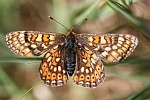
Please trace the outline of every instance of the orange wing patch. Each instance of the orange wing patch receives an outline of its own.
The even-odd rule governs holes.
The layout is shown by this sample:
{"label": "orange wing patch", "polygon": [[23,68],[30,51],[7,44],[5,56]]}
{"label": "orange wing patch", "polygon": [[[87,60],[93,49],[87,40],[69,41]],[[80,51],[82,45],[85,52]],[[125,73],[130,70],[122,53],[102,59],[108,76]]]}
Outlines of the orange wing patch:
{"label": "orange wing patch", "polygon": [[58,49],[58,45],[56,46],[55,47],[50,49],[45,55],[43,58],[42,62],[39,69],[39,72],[41,80],[43,80],[45,84],[48,84],[46,85],[54,87],[57,86],[61,86],[67,83],[68,78],[67,73],[67,69],[66,71],[64,63],[65,55],[64,57],[65,50],[60,50]]}
{"label": "orange wing patch", "polygon": [[[22,56],[38,56],[45,52],[46,51],[50,48],[58,44],[59,43],[60,43],[64,42],[65,36],[65,35],[58,33],[49,33],[34,31],[15,31],[17,32],[12,32],[6,35],[6,41],[8,46],[11,50],[12,51],[17,55]],[[58,38],[55,38],[56,37]]]}
{"label": "orange wing patch", "polygon": [[78,40],[77,42],[83,45],[94,52],[95,53],[100,56],[101,59],[107,62],[117,62],[121,61],[125,59],[133,52],[136,47],[138,43],[138,38],[132,35],[124,34],[78,34],[77,36]]}
{"label": "orange wing patch", "polygon": [[79,49],[77,52],[77,61],[76,70],[73,78],[73,82],[78,85],[85,87],[95,88],[97,86],[104,81],[105,77],[105,71],[104,67],[99,58],[96,54],[89,50],[86,49],[88,48],[82,48],[81,52]]}

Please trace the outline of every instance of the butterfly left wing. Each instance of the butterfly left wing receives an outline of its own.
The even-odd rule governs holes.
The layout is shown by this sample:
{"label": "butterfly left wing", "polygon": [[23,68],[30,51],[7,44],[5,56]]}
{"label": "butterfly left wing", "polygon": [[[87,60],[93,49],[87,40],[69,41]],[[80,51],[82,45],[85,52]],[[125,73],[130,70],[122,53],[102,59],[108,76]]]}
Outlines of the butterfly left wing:
{"label": "butterfly left wing", "polygon": [[87,48],[91,50],[103,60],[107,62],[118,62],[123,60],[127,58],[134,50],[138,44],[138,38],[132,35],[126,34],[77,34],[77,43],[80,45],[82,45]]}
{"label": "butterfly left wing", "polygon": [[73,79],[73,82],[78,85],[85,87],[94,88],[98,86],[98,85],[104,81],[105,77],[105,70],[103,65],[102,62],[101,62],[99,57],[93,52],[87,48],[85,47],[81,47],[81,48],[77,50],[76,67]]}
{"label": "butterfly left wing", "polygon": [[62,46],[61,48],[60,45],[56,45],[56,46],[52,48],[45,54],[43,58],[39,69],[39,74],[42,81],[43,79],[43,82],[49,86],[54,87],[58,86],[62,86],[62,85],[66,84],[68,79],[67,72],[66,68],[64,64],[65,64],[65,50]]}
{"label": "butterfly left wing", "polygon": [[46,51],[59,43],[61,43],[65,41],[65,35],[60,33],[51,33],[35,31],[18,31],[14,32],[11,32],[6,35],[6,42],[11,51],[15,53],[16,55],[21,56],[38,56],[42,54]]}

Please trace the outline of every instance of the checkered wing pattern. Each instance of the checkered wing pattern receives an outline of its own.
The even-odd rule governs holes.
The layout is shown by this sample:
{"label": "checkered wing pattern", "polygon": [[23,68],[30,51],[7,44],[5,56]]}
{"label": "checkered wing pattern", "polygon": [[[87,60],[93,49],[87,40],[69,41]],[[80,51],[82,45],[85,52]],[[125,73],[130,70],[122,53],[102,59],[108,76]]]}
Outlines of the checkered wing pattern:
{"label": "checkered wing pattern", "polygon": [[78,34],[77,37],[77,42],[78,44],[90,49],[93,52],[100,57],[100,59],[105,61],[108,62],[119,62],[125,59],[133,52],[136,47],[138,43],[138,38],[132,35],[126,34]]}
{"label": "checkered wing pattern", "polygon": [[99,57],[93,52],[89,49],[85,47],[81,47],[81,48],[77,50],[77,54],[76,58],[77,56],[76,70],[73,78],[73,82],[78,85],[85,87],[95,88],[96,87],[102,82],[104,81],[105,77],[105,70],[103,65]]}
{"label": "checkered wing pattern", "polygon": [[8,46],[11,50],[13,52],[17,55],[20,56],[38,56],[42,54],[49,49],[56,45],[65,41],[65,35],[58,33],[50,33],[34,31],[18,31],[14,32],[11,32],[6,35],[6,42]]}
{"label": "checkered wing pattern", "polygon": [[58,47],[61,45],[58,46],[58,45],[54,47],[49,50],[45,55],[42,60],[42,62],[39,69],[39,72],[41,80],[43,80],[45,84],[47,84],[49,86],[53,87],[57,86],[61,86],[67,83],[68,78],[67,74],[67,70],[66,70],[64,61],[65,59],[65,52],[66,50]]}

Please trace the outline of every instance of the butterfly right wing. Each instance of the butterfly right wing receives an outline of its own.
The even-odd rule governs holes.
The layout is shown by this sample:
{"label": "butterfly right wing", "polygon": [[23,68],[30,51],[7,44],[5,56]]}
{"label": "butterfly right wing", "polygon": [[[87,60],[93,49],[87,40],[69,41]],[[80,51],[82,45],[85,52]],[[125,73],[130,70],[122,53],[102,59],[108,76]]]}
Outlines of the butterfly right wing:
{"label": "butterfly right wing", "polygon": [[105,77],[105,70],[103,65],[100,59],[100,57],[99,57],[93,52],[84,46],[77,50],[76,69],[74,74],[73,81],[73,82],[78,85],[85,87],[94,88],[98,86],[98,85],[104,81]]}
{"label": "butterfly right wing", "polygon": [[83,46],[91,50],[101,57],[101,61],[102,60],[106,62],[119,62],[127,58],[134,50],[138,44],[138,38],[135,36],[128,34],[77,34],[77,43],[80,45],[85,45]]}
{"label": "butterfly right wing", "polygon": [[14,32],[11,32],[6,35],[6,42],[11,51],[15,53],[16,55],[21,56],[38,56],[42,54],[50,48],[56,45],[65,41],[65,36],[64,34],[56,33],[50,33],[34,31],[18,31]]}
{"label": "butterfly right wing", "polygon": [[47,85],[52,87],[61,86],[66,84],[68,79],[67,71],[65,65],[65,52],[66,52],[65,48],[62,47],[64,46],[58,45],[55,46],[48,51],[43,58],[39,69],[39,74],[42,81],[43,79],[43,82]]}

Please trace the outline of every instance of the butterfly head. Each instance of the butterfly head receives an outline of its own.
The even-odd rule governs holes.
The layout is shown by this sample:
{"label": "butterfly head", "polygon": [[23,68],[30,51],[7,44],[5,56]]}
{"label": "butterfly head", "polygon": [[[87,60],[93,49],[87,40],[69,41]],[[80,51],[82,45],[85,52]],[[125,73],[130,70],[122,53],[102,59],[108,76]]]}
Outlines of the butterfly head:
{"label": "butterfly head", "polygon": [[70,29],[66,36],[68,37],[71,36],[75,37],[76,35],[75,31],[74,33],[74,28],[73,27],[71,28]]}

